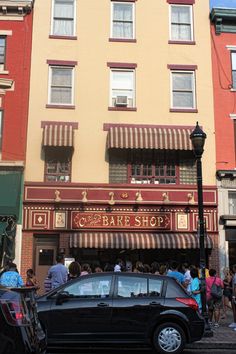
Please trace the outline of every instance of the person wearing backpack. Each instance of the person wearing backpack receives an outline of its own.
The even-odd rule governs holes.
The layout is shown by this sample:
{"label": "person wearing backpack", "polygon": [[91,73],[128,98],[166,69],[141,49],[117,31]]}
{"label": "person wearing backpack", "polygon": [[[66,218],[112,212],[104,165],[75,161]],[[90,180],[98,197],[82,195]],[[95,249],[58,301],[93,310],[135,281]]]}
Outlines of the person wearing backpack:
{"label": "person wearing backpack", "polygon": [[206,295],[208,308],[209,320],[210,325],[212,325],[213,316],[214,314],[214,327],[219,327],[220,311],[222,307],[222,303],[223,291],[224,286],[223,282],[220,278],[216,276],[216,270],[214,269],[210,269],[209,272],[209,276],[206,280]]}

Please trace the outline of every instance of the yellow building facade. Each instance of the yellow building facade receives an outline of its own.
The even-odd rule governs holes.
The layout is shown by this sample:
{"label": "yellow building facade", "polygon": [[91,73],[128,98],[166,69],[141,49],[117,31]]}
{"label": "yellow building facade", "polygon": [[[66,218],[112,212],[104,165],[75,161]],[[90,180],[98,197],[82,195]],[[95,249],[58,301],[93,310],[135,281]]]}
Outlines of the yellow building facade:
{"label": "yellow building facade", "polygon": [[[215,154],[213,98],[210,44],[209,6],[207,1],[181,0],[123,0],[118,1],[102,0],[97,1],[75,0],[61,1],[35,1],[27,148],[25,179],[23,256],[26,249],[32,249],[32,257],[22,266],[34,265],[42,270],[47,268],[43,263],[43,257],[54,260],[56,252],[60,251],[81,261],[104,264],[125,253],[132,262],[139,260],[150,263],[160,257],[156,246],[152,247],[148,256],[148,241],[139,241],[162,234],[168,238],[174,235],[173,248],[188,252],[178,261],[189,260],[188,254],[198,245],[178,246],[178,235],[188,240],[197,231],[197,193],[194,166],[190,161],[194,159],[188,137],[198,121],[207,135],[203,160],[203,178],[208,234],[213,236],[209,240],[209,259],[217,259],[211,244],[217,244],[217,234],[215,178]],[[138,244],[123,249],[122,244],[113,245],[117,233],[128,240],[135,232]],[[171,152],[186,154],[189,164],[169,163]],[[132,218],[151,216],[155,218],[148,224],[133,223]],[[168,219],[169,228],[156,224],[158,215]],[[120,222],[95,223],[97,217],[107,221],[113,214]],[[74,223],[82,218],[95,218],[93,223],[83,225]],[[87,246],[80,242],[83,237],[92,242],[85,253],[81,252]],[[111,239],[109,248],[103,241],[106,231]],[[129,213],[130,221],[123,225],[120,218]],[[166,254],[166,262],[174,255]],[[139,250],[132,256],[131,249]],[[57,225],[58,218],[65,220]],[[93,242],[96,236],[99,246]],[[167,250],[167,243],[161,249]],[[156,162],[161,159],[161,166]]]}

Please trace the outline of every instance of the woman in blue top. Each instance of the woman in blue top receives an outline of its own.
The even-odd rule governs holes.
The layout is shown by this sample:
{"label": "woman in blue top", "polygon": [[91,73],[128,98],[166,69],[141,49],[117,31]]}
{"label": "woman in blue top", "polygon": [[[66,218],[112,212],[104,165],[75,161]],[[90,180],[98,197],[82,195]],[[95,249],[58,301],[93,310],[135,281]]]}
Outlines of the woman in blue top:
{"label": "woman in blue top", "polygon": [[200,313],[202,308],[201,295],[201,285],[200,281],[198,277],[198,271],[196,268],[192,268],[190,271],[190,274],[192,278],[192,281],[190,285],[190,292],[191,296],[195,299],[198,305]]}
{"label": "woman in blue top", "polygon": [[0,285],[7,287],[22,287],[24,284],[22,277],[19,274],[17,270],[17,267],[15,263],[10,263],[8,267],[8,270],[3,273],[2,274],[0,278]]}

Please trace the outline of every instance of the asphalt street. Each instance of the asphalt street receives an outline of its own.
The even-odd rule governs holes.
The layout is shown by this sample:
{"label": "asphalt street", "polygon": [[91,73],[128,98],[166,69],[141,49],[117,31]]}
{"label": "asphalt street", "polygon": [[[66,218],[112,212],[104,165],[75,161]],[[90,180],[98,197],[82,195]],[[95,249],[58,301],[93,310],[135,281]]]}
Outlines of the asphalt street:
{"label": "asphalt street", "polygon": [[[54,354],[58,353],[63,354],[125,354],[132,354],[136,353],[141,354],[153,354],[156,352],[149,350],[138,350],[137,348],[133,350],[129,350],[125,349],[121,350],[116,350],[115,348],[111,350],[107,350],[103,349],[101,350],[89,349],[85,350],[67,351],[49,351],[48,354]],[[188,349],[184,350],[183,354],[235,354],[235,348],[234,350],[214,349],[210,349],[204,350],[200,349],[196,350],[191,350]]]}

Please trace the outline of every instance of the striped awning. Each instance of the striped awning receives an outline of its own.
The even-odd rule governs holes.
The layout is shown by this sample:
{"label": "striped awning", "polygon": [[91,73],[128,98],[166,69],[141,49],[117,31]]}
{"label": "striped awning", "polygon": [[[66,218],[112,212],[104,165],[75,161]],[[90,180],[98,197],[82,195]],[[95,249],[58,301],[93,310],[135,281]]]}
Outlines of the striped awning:
{"label": "striped awning", "polygon": [[78,129],[78,123],[70,122],[41,122],[41,126],[43,129],[43,139],[42,146],[61,147],[59,146],[66,147],[73,147],[73,131],[74,129]]}
{"label": "striped awning", "polygon": [[110,126],[108,133],[107,144],[108,148],[145,149],[159,149],[182,150],[192,150],[192,145],[190,139],[190,135],[194,127],[167,126],[144,127],[136,126]]}
{"label": "striped awning", "polygon": [[[130,233],[94,232],[82,232],[70,234],[70,247],[86,248],[109,249],[195,249],[199,248],[199,238],[197,234],[189,233],[184,234],[170,233],[165,234],[159,233]],[[205,240],[205,248],[212,248],[213,244],[212,240],[208,234]]]}

